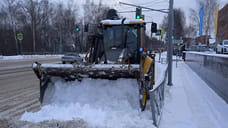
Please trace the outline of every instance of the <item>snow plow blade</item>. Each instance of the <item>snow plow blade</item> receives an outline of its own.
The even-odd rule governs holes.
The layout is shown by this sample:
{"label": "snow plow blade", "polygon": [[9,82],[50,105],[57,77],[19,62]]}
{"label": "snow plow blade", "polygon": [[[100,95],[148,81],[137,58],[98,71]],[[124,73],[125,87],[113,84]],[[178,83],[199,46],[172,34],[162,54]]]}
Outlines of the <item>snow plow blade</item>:
{"label": "snow plow blade", "polygon": [[40,102],[43,103],[45,92],[48,87],[49,86],[54,84],[53,78],[61,78],[62,80],[69,81],[79,80],[80,81],[84,78],[104,79],[115,80],[119,78],[130,78],[139,79],[140,75],[140,72],[139,65],[132,65],[112,64],[101,64],[89,65],[87,66],[83,64],[79,65],[67,64],[41,64],[37,62],[36,62],[34,63],[33,63],[32,67],[37,77],[39,78],[40,82]]}

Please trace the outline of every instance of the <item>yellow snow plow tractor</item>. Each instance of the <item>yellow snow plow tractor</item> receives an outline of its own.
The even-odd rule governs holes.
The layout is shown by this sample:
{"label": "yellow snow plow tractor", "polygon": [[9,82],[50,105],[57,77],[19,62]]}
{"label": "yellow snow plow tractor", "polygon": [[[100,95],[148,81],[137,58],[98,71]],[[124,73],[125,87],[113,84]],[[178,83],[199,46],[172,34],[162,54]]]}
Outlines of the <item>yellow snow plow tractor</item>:
{"label": "yellow snow plow tractor", "polygon": [[104,79],[115,80],[119,78],[126,78],[137,79],[139,90],[139,99],[140,105],[142,112],[146,106],[146,102],[149,98],[148,90],[153,88],[154,80],[154,55],[146,52],[145,45],[145,27],[146,23],[144,21],[140,20],[112,19],[107,20],[103,20],[99,26],[97,34],[92,35],[91,46],[85,56],[85,61],[79,64],[41,64],[36,61],[33,65],[33,69],[35,73],[40,80],[40,100],[42,104],[45,99],[45,94],[48,89],[53,86],[55,78],[60,78],[67,81],[77,80],[81,80],[84,78]]}

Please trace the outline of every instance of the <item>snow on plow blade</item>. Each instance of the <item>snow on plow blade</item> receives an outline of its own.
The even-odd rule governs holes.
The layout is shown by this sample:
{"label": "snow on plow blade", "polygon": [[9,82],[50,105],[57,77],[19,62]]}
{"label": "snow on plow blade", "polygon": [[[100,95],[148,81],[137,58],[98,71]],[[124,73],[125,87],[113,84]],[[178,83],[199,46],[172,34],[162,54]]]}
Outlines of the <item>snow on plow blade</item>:
{"label": "snow on plow blade", "polygon": [[32,67],[35,73],[40,80],[40,101],[42,104],[45,93],[45,92],[49,85],[52,84],[53,86],[53,78],[60,78],[67,81],[79,80],[80,81],[84,78],[104,79],[115,80],[119,78],[130,78],[139,79],[140,75],[140,70],[139,65],[132,65],[112,64],[101,64],[89,65],[87,66],[83,64],[79,65],[67,64],[41,64],[37,62],[33,63]]}

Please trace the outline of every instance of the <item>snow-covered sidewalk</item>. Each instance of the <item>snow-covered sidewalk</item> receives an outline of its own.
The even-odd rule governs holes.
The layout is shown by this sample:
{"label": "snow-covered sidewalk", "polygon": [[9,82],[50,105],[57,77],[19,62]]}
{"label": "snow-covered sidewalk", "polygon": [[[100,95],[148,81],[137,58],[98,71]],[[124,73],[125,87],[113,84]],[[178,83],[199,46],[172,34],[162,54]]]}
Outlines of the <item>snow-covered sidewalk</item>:
{"label": "snow-covered sidewalk", "polygon": [[165,104],[162,117],[160,124],[160,128],[228,128],[228,104],[213,91],[197,74],[193,71],[182,61],[178,63],[178,67],[173,63],[173,86],[166,88],[165,97]]}

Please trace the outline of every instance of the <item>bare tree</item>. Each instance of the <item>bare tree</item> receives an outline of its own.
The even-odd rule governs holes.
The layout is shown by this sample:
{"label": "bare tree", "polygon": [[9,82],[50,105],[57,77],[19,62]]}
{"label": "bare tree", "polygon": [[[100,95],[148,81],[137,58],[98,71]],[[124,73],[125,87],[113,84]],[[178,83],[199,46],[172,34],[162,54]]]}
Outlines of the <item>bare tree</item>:
{"label": "bare tree", "polygon": [[30,26],[32,31],[33,47],[33,52],[36,52],[36,29],[37,21],[38,13],[40,8],[38,6],[38,0],[26,0],[25,7],[25,9],[29,17],[31,26]]}
{"label": "bare tree", "polygon": [[[7,4],[3,4],[0,10],[0,39],[2,40],[0,43],[0,52],[5,55],[13,55],[17,53],[23,44],[24,52],[30,54],[31,52],[36,53],[34,52],[56,51],[58,47],[58,52],[61,52],[62,46],[67,43],[78,43],[79,50],[81,43],[76,41],[77,33],[75,29],[77,24],[82,25],[82,19],[78,14],[78,8],[72,0],[67,4],[58,4],[51,2],[48,0],[3,0]],[[101,4],[95,6],[97,7],[93,13],[95,16],[95,21],[92,20],[92,15],[88,20],[92,23],[96,23],[103,19],[104,13],[103,14],[104,6]],[[21,32],[24,33],[24,38],[21,45],[16,37],[17,32]],[[80,39],[83,33],[82,26],[80,26],[81,30],[78,36]]]}
{"label": "bare tree", "polygon": [[174,9],[174,37],[177,39],[179,39],[184,36],[185,32],[184,34],[185,30],[184,30],[186,23],[186,18],[184,13],[180,8],[178,9]]}
{"label": "bare tree", "polygon": [[191,38],[196,36],[197,34],[197,30],[195,25],[191,23],[189,25],[185,27],[185,37],[190,37]]}
{"label": "bare tree", "polygon": [[[100,1],[100,3],[98,4],[94,4],[93,0],[92,3],[90,0],[86,0],[86,4],[83,6],[84,12],[84,21],[85,23],[94,24],[98,24],[100,21],[105,19],[106,17],[107,12],[110,8],[107,6],[103,5],[101,0]],[[91,19],[92,17],[92,21]]]}
{"label": "bare tree", "polygon": [[3,37],[5,37],[5,33],[7,30],[7,28],[9,28],[8,22],[7,18],[8,20],[8,15],[6,11],[2,8],[0,12],[0,41],[1,39],[0,44],[0,52],[1,50],[0,54],[3,55],[5,54],[6,45],[7,43],[5,38]]}
{"label": "bare tree", "polygon": [[196,1],[198,6],[198,7],[194,9],[190,9],[190,20],[192,24],[194,27],[198,27],[199,25],[200,20],[199,19],[199,12],[202,6],[203,8],[204,6],[203,21],[203,29],[202,31],[204,35],[210,35],[213,29],[214,25],[214,11],[216,7],[217,5],[218,7],[218,0],[198,0]]}
{"label": "bare tree", "polygon": [[[174,31],[173,35],[175,38],[176,39],[180,39],[180,38],[185,36],[185,30],[186,20],[184,12],[180,9],[174,9]],[[163,19],[162,24],[160,25],[163,29],[164,33],[164,35],[169,35],[167,33],[169,28],[168,27],[168,16],[165,16]],[[168,37],[166,36],[165,39],[167,40]]]}
{"label": "bare tree", "polygon": [[52,30],[51,23],[53,21],[51,21],[53,17],[53,7],[51,6],[54,6],[50,4],[48,0],[41,0],[39,4],[40,11],[39,14],[39,24],[37,24],[37,33],[39,34],[36,34],[40,37],[41,43],[41,51],[48,51],[46,50],[50,51],[52,46],[53,46],[51,41],[51,37],[53,37],[52,34],[54,35],[54,33],[52,33],[53,28]]}
{"label": "bare tree", "polygon": [[18,15],[16,15],[17,9],[17,4],[16,0],[5,0],[7,12],[8,12],[9,20],[13,29],[13,34],[14,36],[16,51],[18,55],[19,50],[18,47],[18,43],[16,29],[17,29],[16,26],[17,28],[16,23],[16,18],[14,18]]}

